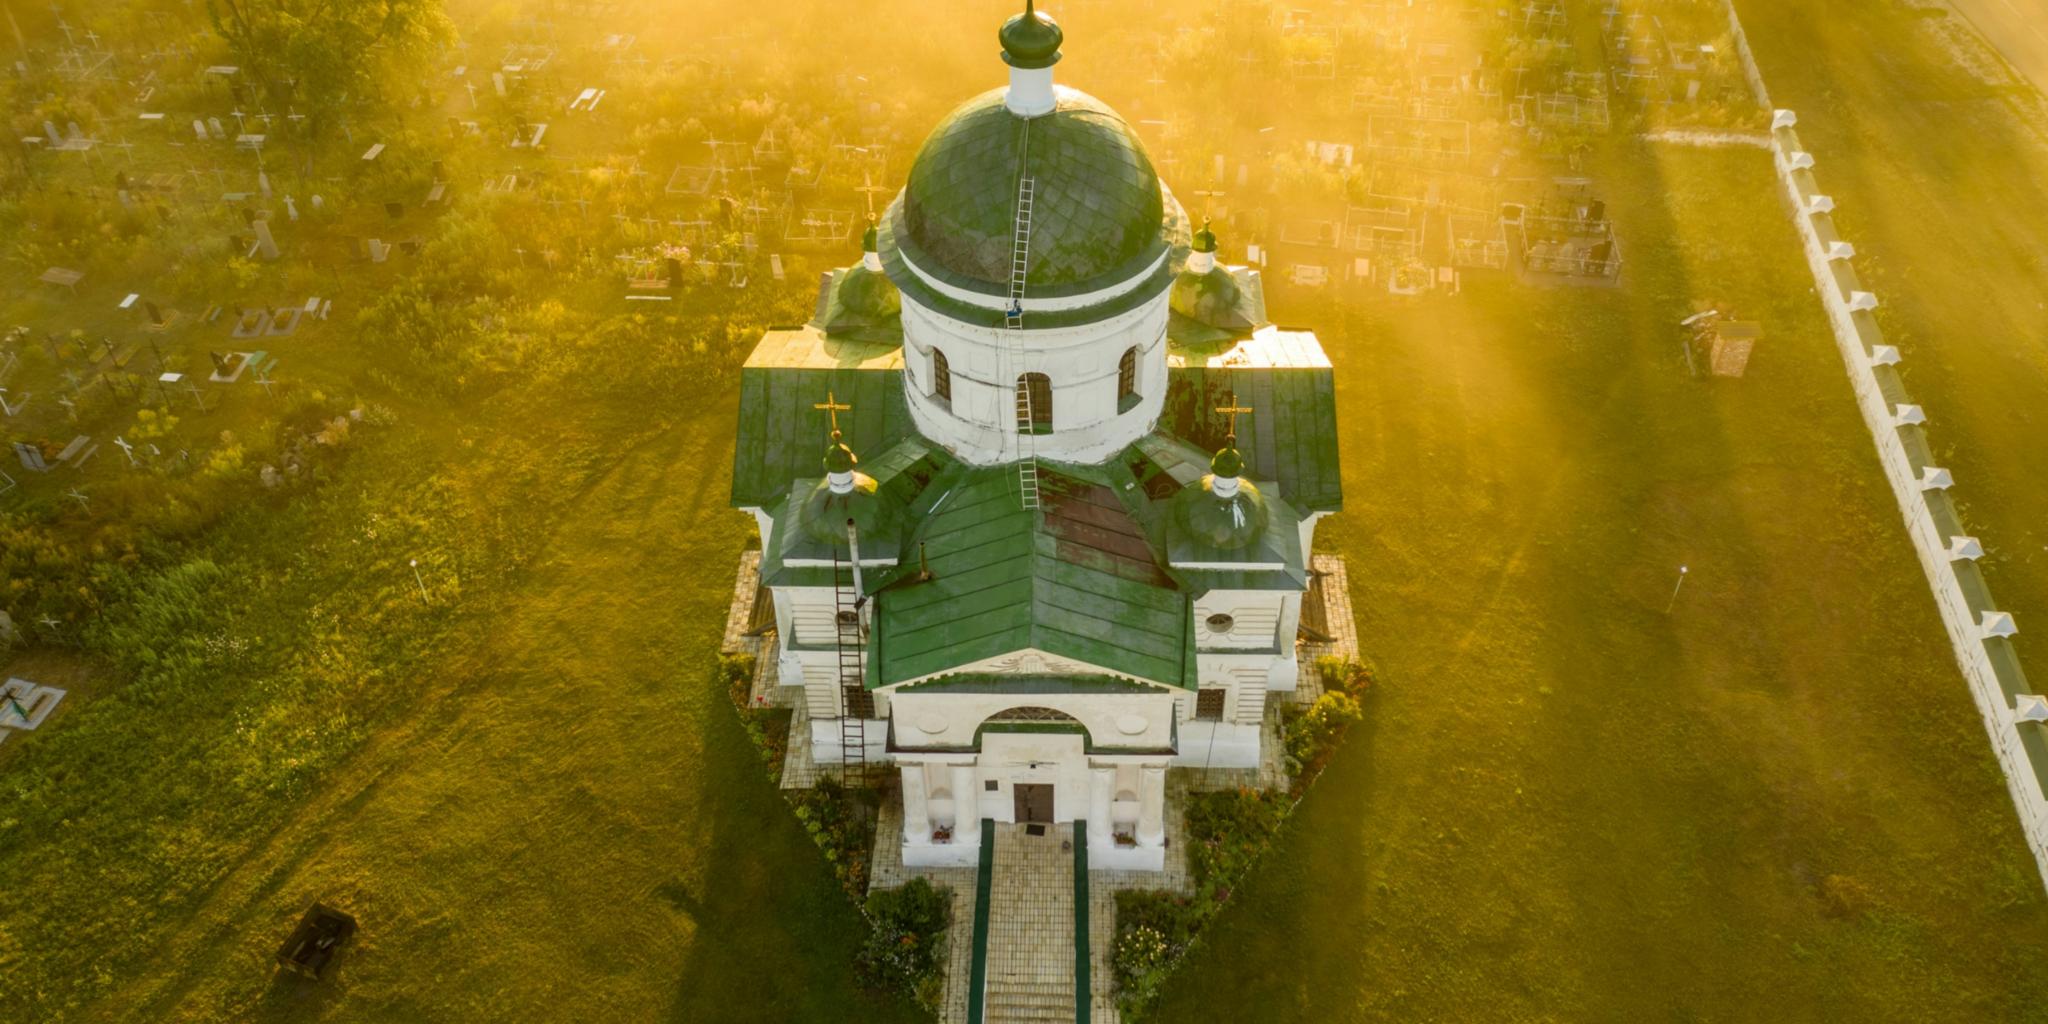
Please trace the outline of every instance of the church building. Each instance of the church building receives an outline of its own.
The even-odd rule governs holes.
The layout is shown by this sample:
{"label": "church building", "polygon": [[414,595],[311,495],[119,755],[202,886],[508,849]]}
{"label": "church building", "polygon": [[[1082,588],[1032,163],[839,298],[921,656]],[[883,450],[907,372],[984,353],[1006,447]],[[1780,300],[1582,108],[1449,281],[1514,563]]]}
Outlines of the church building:
{"label": "church building", "polygon": [[1163,862],[1167,768],[1258,766],[1268,694],[1295,688],[1304,600],[1317,600],[1308,562],[1317,521],[1341,507],[1332,369],[1314,333],[1268,323],[1259,272],[1221,262],[1209,224],[1192,225],[1127,122],[1092,96],[1053,83],[1063,34],[1029,6],[999,31],[1009,84],[967,100],[932,130],[902,190],[866,233],[861,263],[825,276],[811,323],[767,332],[744,366],[731,502],[759,522],[762,588],[772,597],[781,684],[802,687],[812,758],[860,780],[888,770],[900,776],[906,865],[973,865],[983,821],[1084,822],[1096,866],[1159,870]]}

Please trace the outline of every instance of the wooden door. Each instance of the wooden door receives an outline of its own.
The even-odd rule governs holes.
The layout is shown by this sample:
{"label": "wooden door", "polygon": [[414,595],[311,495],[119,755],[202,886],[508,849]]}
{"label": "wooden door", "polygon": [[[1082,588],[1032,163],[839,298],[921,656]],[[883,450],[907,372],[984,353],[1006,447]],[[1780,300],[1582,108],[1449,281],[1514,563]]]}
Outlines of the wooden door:
{"label": "wooden door", "polygon": [[1017,784],[1013,786],[1015,819],[1019,823],[1037,823],[1050,824],[1053,820],[1053,784]]}

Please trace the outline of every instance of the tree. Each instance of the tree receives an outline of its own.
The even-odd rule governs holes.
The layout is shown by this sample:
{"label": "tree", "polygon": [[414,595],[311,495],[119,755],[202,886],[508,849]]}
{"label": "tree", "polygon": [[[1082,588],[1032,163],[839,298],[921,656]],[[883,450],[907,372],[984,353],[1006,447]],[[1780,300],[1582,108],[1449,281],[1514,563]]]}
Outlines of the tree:
{"label": "tree", "polygon": [[292,107],[309,118],[309,129],[316,135],[350,102],[374,102],[394,66],[419,63],[454,36],[439,0],[206,0],[210,20],[265,100],[277,107]]}

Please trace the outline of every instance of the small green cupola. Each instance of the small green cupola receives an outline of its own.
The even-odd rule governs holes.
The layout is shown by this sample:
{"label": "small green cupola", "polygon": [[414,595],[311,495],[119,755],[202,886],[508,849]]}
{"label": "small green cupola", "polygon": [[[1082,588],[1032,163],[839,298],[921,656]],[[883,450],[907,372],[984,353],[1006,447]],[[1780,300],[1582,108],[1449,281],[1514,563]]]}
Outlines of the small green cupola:
{"label": "small green cupola", "polygon": [[894,515],[878,493],[878,484],[872,477],[857,471],[858,459],[836,429],[823,459],[826,477],[814,486],[804,500],[800,523],[806,536],[823,545],[843,545],[847,543],[847,527],[850,520],[857,534],[864,536],[886,531],[892,535],[897,526]]}
{"label": "small green cupola", "polygon": [[1211,222],[1209,218],[1205,217],[1200,228],[1193,236],[1191,248],[1193,252],[1213,255],[1216,251],[1216,238],[1211,228]]}
{"label": "small green cupola", "polygon": [[822,296],[816,321],[832,337],[857,340],[882,340],[900,336],[901,293],[887,276],[879,254],[877,230],[873,216],[862,238],[863,254],[861,263],[836,272]]}
{"label": "small green cupola", "polygon": [[850,487],[850,477],[859,460],[843,441],[841,432],[835,429],[831,435],[831,443],[823,459],[823,465],[829,477],[833,478],[835,491],[842,491],[836,478],[847,477]]}
{"label": "small green cupola", "polygon": [[868,219],[868,224],[862,238],[863,264],[870,270],[879,271],[883,269],[879,255],[877,221],[875,215],[871,213]]}
{"label": "small green cupola", "polygon": [[1236,551],[1251,546],[1264,535],[1270,516],[1264,496],[1250,481],[1243,479],[1244,461],[1233,434],[1226,437],[1224,445],[1211,459],[1211,472],[1195,486],[1183,489],[1174,499],[1176,522],[1188,539],[1221,551]]}
{"label": "small green cupola", "polygon": [[1036,12],[1034,0],[1026,0],[1025,11],[1009,19],[999,31],[1004,61],[1014,68],[1033,70],[1050,68],[1061,59],[1060,49],[1064,33],[1050,16]]}

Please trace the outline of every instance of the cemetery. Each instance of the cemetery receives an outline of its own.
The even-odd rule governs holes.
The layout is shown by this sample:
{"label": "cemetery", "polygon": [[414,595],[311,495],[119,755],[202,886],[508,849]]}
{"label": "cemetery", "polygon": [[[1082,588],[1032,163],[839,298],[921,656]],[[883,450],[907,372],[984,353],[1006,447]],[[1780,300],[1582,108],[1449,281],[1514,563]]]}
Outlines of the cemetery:
{"label": "cemetery", "polygon": [[[0,834],[0,1020],[654,1020],[1731,1019],[2027,1020],[2048,997],[2027,952],[2048,943],[2044,873],[1996,742],[2048,721],[2019,668],[2048,563],[2027,554],[2046,493],[2029,460],[2032,355],[1978,352],[1957,329],[2027,345],[2043,282],[2031,234],[2048,113],[2026,82],[1959,70],[1929,7],[1696,0],[1343,0],[784,3],[739,9],[692,0],[335,0],[309,23],[298,0],[8,3],[0,66],[11,130],[0,178]],[[1885,326],[1880,365],[1912,461],[1943,530],[1981,543],[1956,571],[1919,559],[1831,332]],[[1982,641],[2018,717],[1976,714],[1957,645]],[[962,145],[994,119],[1039,134],[1000,181]],[[1095,249],[1134,174],[1156,212],[1116,261]],[[1960,642],[1943,628],[1954,602],[2003,614]],[[1813,271],[1800,232],[1830,216],[1842,233]],[[1852,262],[1870,291],[1816,298]],[[1916,222],[1959,240],[1935,269]],[[1953,165],[1976,150],[2021,153],[2002,168]]]}

